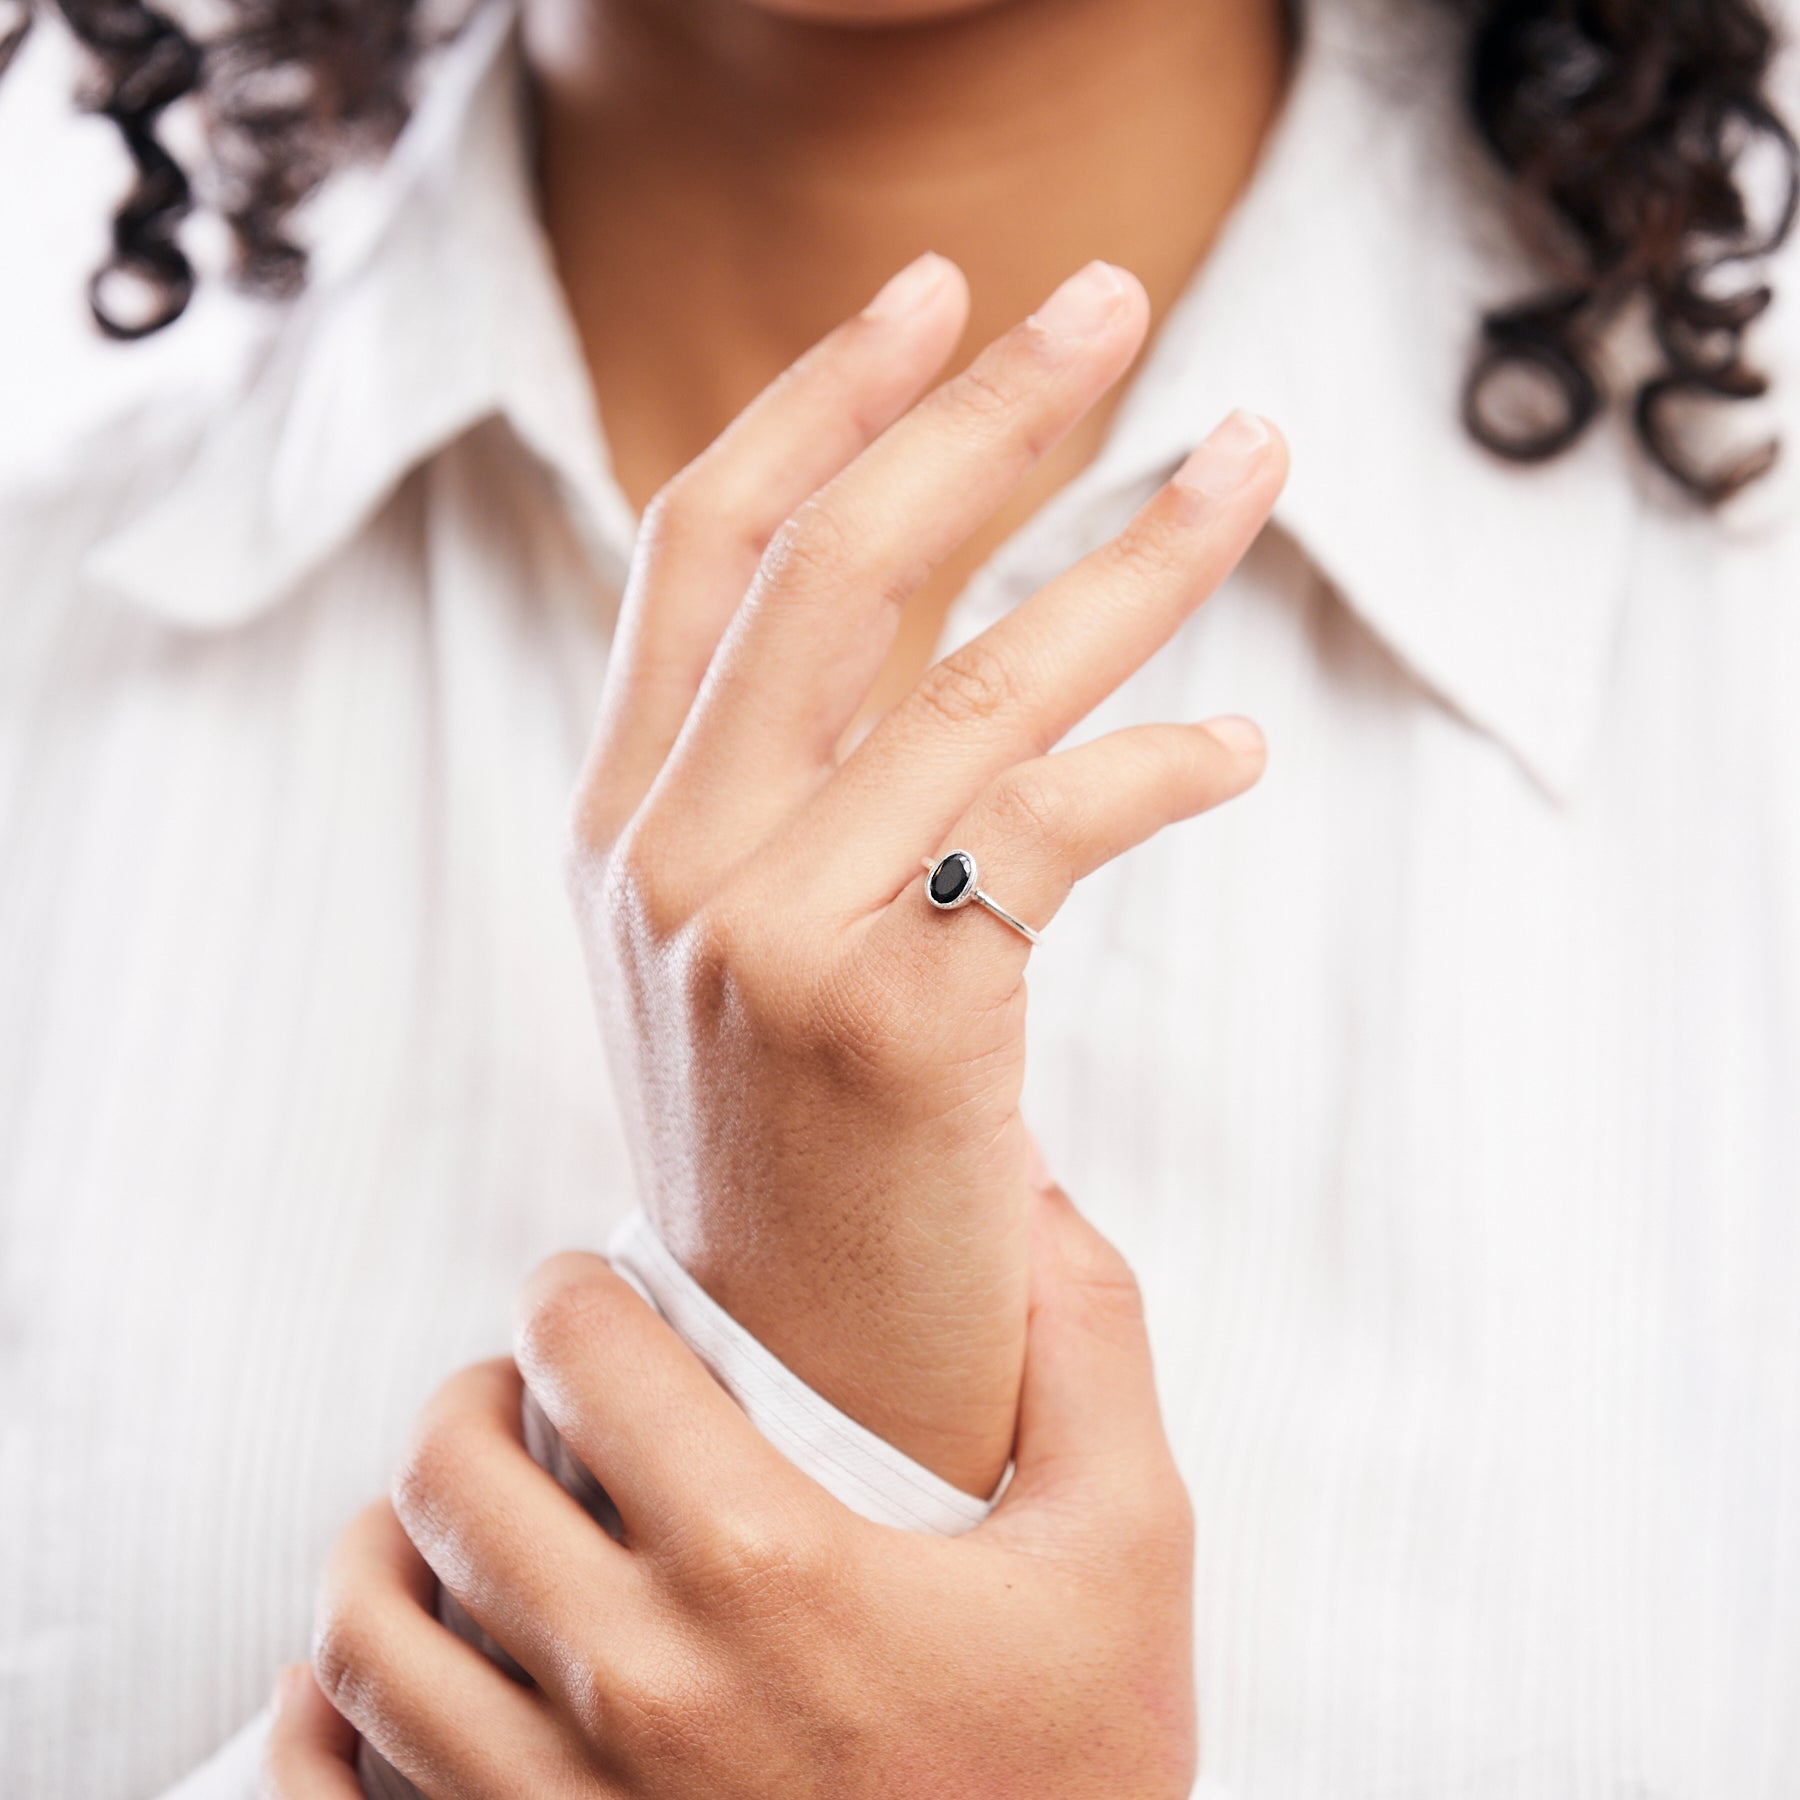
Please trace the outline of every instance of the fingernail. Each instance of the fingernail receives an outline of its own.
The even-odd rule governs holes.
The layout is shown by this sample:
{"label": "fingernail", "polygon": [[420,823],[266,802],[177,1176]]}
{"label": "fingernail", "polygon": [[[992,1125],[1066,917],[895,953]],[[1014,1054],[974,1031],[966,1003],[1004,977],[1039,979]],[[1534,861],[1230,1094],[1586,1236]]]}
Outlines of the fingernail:
{"label": "fingernail", "polygon": [[1034,1135],[1027,1130],[1025,1135],[1028,1161],[1027,1166],[1028,1181],[1034,1189],[1041,1192],[1054,1189],[1056,1183]]}
{"label": "fingernail", "polygon": [[891,277],[864,308],[864,316],[885,322],[898,321],[916,310],[942,285],[949,267],[948,260],[934,252],[926,252]]}
{"label": "fingernail", "polygon": [[1242,486],[1252,472],[1271,436],[1268,425],[1259,416],[1241,410],[1232,412],[1184,462],[1172,479],[1174,484],[1216,499],[1224,498]]}
{"label": "fingernail", "polygon": [[1260,728],[1250,719],[1239,716],[1225,716],[1205,722],[1203,728],[1236,756],[1261,761],[1266,755],[1266,742]]}
{"label": "fingernail", "polygon": [[1030,321],[1055,335],[1073,338],[1092,335],[1113,316],[1127,291],[1125,282],[1116,268],[1098,260],[1087,265],[1059,286],[1032,316]]}

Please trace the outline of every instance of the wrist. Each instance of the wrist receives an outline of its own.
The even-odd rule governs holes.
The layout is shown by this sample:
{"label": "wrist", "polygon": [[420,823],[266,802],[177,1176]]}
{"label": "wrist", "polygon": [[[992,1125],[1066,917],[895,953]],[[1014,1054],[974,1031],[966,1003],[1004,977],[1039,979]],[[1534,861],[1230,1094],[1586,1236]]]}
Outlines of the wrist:
{"label": "wrist", "polygon": [[1012,1451],[1025,1342],[1027,1247],[1024,1207],[1009,1206],[986,1219],[970,1219],[964,1190],[960,1224],[935,1217],[912,1196],[904,1215],[894,1202],[836,1214],[770,1214],[716,1204],[650,1207],[654,1227],[688,1276],[797,1379],[869,1432],[966,1494],[984,1499],[994,1494]]}

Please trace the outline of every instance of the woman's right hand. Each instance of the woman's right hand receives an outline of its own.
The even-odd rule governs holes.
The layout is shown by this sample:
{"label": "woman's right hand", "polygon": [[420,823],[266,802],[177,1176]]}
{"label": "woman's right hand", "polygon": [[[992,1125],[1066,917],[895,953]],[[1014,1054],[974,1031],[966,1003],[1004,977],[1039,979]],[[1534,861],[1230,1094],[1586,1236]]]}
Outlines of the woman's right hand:
{"label": "woman's right hand", "polygon": [[1262,739],[1242,720],[1138,726],[1053,755],[1052,746],[1145,661],[1218,584],[1260,530],[1285,474],[1285,448],[1262,422],[1234,414],[1118,536],[932,669],[847,757],[839,749],[882,667],[907,598],[1122,374],[1146,332],[1147,304],[1134,278],[1093,263],[953,380],[918,398],[954,348],[968,305],[961,273],[935,256],[913,265],[760,396],[646,511],[575,821],[571,884],[651,1219],[696,1280],[796,1373],[881,1436],[971,1492],[991,1492],[1011,1448],[1025,1340],[1030,1147],[1017,1110],[1024,1065],[1026,941],[975,908],[939,916],[924,895],[921,860],[961,847],[978,858],[982,886],[1029,924],[1046,925],[1077,879],[1164,827],[1237,795],[1261,773]]}

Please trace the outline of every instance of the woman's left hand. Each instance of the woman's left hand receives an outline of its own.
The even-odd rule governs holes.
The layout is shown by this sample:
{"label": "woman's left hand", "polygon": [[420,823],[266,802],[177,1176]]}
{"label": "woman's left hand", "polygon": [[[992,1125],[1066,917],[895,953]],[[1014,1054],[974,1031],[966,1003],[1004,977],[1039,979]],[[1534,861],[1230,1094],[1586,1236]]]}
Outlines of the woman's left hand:
{"label": "woman's left hand", "polygon": [[[626,1541],[615,1543],[527,1453],[521,1441],[519,1376],[510,1363],[481,1365],[452,1380],[429,1405],[393,1499],[362,1514],[337,1545],[326,1576],[314,1664],[324,1695],[432,1800],[665,1796],[678,1800],[1011,1796],[1172,1800],[1189,1792],[1195,1761],[1191,1659],[1191,1519],[1159,1418],[1138,1292],[1123,1262],[1057,1192],[1042,1194],[1034,1221],[1031,1319],[1014,1479],[990,1520],[964,1538],[940,1539],[872,1526],[833,1501],[760,1437],[691,1352],[599,1258],[565,1255],[545,1267],[528,1290],[517,1352],[525,1379],[559,1431],[619,1505]],[[349,1800],[354,1749],[314,1690],[286,1683],[266,1767],[265,1800]],[[534,1679],[522,1687],[435,1619],[434,1575]]]}

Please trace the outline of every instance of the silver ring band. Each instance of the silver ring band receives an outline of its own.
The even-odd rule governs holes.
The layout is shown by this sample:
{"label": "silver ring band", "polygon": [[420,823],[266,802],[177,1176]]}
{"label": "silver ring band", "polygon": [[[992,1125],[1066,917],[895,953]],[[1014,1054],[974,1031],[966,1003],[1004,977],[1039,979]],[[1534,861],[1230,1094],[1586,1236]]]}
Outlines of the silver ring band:
{"label": "silver ring band", "polygon": [[1034,946],[1041,942],[1039,933],[1019,919],[978,887],[976,862],[967,851],[953,850],[939,859],[923,858],[922,865],[927,871],[925,886],[927,899],[934,908],[941,911],[954,910],[971,903],[977,904]]}

